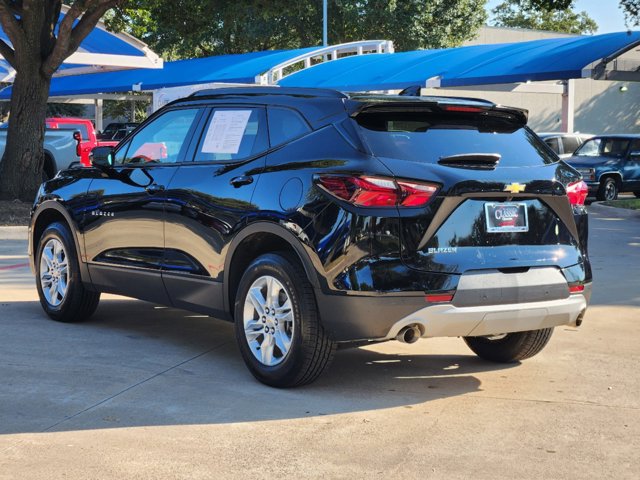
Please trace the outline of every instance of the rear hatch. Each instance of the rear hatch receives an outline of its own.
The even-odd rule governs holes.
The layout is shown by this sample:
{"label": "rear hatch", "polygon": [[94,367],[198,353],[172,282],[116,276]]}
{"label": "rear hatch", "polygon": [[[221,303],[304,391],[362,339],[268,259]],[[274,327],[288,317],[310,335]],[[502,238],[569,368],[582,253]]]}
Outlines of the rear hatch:
{"label": "rear hatch", "polygon": [[500,107],[485,102],[448,99],[427,100],[398,102],[362,102],[352,113],[364,142],[371,153],[382,161],[397,178],[437,184],[439,188],[437,195],[426,207],[414,208],[399,207],[402,259],[409,267],[426,271],[460,274],[470,270],[489,269],[516,269],[553,266],[564,268],[583,262],[573,211],[566,194],[567,186],[580,180],[576,172],[558,160],[557,156],[526,126],[526,112]]}

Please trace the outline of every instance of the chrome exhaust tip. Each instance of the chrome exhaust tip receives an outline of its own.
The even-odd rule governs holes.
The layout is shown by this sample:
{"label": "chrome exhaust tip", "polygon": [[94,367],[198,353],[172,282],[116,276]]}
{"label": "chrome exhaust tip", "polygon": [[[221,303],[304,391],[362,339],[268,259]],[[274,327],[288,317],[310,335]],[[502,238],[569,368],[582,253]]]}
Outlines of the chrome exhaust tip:
{"label": "chrome exhaust tip", "polygon": [[421,337],[422,333],[418,325],[414,324],[415,325],[410,325],[402,328],[396,337],[396,341],[397,340],[403,343],[411,344],[417,342],[420,337]]}

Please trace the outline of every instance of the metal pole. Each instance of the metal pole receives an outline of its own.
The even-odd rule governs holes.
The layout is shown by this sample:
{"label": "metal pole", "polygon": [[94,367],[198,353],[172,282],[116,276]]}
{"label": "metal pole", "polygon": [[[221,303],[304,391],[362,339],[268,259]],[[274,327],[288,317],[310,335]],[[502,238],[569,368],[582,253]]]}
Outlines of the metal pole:
{"label": "metal pole", "polygon": [[99,98],[94,100],[95,110],[95,127],[96,131],[101,132],[103,129],[103,99]]}
{"label": "metal pole", "polygon": [[323,46],[327,46],[328,44],[328,32],[327,28],[328,20],[328,15],[327,0],[323,0]]}
{"label": "metal pole", "polygon": [[561,117],[562,119],[561,130],[566,133],[573,133],[574,129],[575,94],[575,82],[572,78],[565,82],[564,88],[564,92],[562,96],[562,113]]}

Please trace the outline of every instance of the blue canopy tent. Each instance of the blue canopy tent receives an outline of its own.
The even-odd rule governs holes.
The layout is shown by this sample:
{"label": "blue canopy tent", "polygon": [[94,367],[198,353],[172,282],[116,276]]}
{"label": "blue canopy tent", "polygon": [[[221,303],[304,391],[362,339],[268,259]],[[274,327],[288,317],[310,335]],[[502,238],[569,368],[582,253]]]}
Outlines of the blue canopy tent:
{"label": "blue canopy tent", "polygon": [[[103,22],[99,22],[89,35],[84,39],[77,51],[67,58],[54,76],[59,76],[102,71],[117,70],[125,68],[162,68],[162,59],[149,49],[146,44],[125,33],[108,32]],[[0,55],[0,82],[11,82],[16,73],[13,69]],[[0,28],[0,39],[11,46],[9,38],[4,31]],[[58,25],[65,15],[69,8],[68,6],[63,6]]]}
{"label": "blue canopy tent", "polygon": [[[619,32],[600,35],[547,39],[516,43],[482,45],[436,50],[428,50],[344,58],[333,62],[317,65],[290,75],[277,83],[282,86],[333,88],[347,91],[398,90],[413,86],[434,87],[462,87],[503,84],[519,84],[510,90],[562,94],[562,130],[573,132],[574,114],[574,80],[581,78],[640,81],[639,64],[632,63],[632,70],[623,71],[615,60],[640,44],[640,32]],[[562,81],[562,85],[533,84],[529,82]]]}
{"label": "blue canopy tent", "polygon": [[416,85],[438,87],[452,87],[552,80],[566,80],[591,76],[592,71],[582,72],[592,63],[621,53],[640,44],[640,32],[622,32],[599,35],[538,40],[518,43],[481,45],[437,50],[427,50],[375,55],[347,57],[333,62],[323,63],[290,75],[279,82],[280,86],[293,86],[331,88],[348,91],[394,90]]}
{"label": "blue canopy tent", "polygon": [[[73,76],[65,76],[53,79],[50,88],[50,96],[52,97],[101,93],[126,92],[140,90],[153,90],[170,87],[217,82],[236,83],[254,83],[256,76],[278,63],[316,49],[312,47],[303,49],[278,51],[266,51],[241,54],[216,56],[205,58],[165,62],[163,68],[155,70],[145,69],[135,69],[91,75]],[[0,91],[0,99],[10,98],[10,90]]]}

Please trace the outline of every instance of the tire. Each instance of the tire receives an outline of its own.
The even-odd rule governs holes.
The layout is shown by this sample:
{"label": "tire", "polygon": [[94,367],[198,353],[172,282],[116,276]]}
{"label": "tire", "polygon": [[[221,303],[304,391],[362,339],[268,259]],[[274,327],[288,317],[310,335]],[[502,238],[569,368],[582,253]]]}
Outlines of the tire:
{"label": "tire", "polygon": [[234,311],[236,339],[245,364],[257,380],[267,385],[280,388],[299,386],[313,382],[330,364],[336,349],[335,343],[330,340],[320,322],[313,288],[295,257],[284,251],[262,255],[252,262],[243,275],[238,287]]}
{"label": "tire", "polygon": [[[48,316],[54,320],[69,323],[86,321],[95,311],[99,303],[100,293],[87,290],[81,282],[78,258],[71,232],[66,225],[57,222],[51,224],[45,229],[38,242],[37,253],[35,258],[36,278],[36,284],[41,305]],[[60,287],[54,289],[54,284]]]}
{"label": "tire", "polygon": [[597,199],[601,201],[609,201],[616,200],[618,196],[619,192],[618,184],[615,179],[611,177],[607,177],[601,181],[597,194]]}
{"label": "tire", "polygon": [[532,357],[537,354],[546,346],[550,339],[554,329],[552,328],[538,330],[510,333],[500,338],[493,339],[489,337],[464,337],[464,341],[475,354],[486,360],[501,363],[514,363]]}

